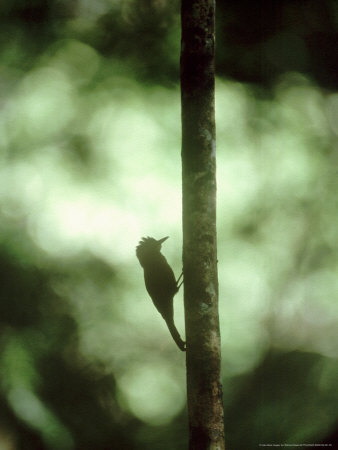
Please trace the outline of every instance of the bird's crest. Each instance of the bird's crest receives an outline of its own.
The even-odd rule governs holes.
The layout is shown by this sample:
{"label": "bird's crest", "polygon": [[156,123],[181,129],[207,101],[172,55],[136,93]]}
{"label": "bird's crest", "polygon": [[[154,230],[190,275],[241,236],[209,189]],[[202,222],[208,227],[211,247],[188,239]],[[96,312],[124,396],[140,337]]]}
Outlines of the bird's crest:
{"label": "bird's crest", "polygon": [[144,237],[140,240],[139,244],[136,248],[136,253],[144,251],[159,251],[161,248],[163,242],[167,239],[168,239],[168,236],[164,238],[157,240],[153,238],[148,236],[149,237]]}

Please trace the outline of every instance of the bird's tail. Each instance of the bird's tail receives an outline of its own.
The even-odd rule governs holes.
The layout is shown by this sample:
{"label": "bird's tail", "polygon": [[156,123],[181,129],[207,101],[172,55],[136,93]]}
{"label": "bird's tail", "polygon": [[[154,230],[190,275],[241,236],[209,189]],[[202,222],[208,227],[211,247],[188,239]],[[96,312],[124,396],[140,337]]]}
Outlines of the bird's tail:
{"label": "bird's tail", "polygon": [[165,319],[166,322],[169,330],[175,342],[181,351],[185,351],[186,349],[186,345],[185,341],[182,340],[180,335],[174,323],[173,319],[169,319],[167,320]]}

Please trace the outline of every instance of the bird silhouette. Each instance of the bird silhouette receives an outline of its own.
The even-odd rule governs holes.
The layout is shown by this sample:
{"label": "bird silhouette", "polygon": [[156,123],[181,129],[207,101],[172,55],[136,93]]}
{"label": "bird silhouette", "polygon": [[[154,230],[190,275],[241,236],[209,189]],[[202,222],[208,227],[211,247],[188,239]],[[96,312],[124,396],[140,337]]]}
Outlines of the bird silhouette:
{"label": "bird silhouette", "polygon": [[183,274],[176,281],[174,273],[161,251],[162,244],[169,236],[158,240],[150,237],[143,237],[136,249],[136,255],[144,271],[144,277],[146,289],[152,300],[155,306],[162,316],[165,321],[172,336],[177,345],[182,351],[186,351],[186,344],[182,339],[174,323],[174,316],[173,299],[183,281],[179,285],[179,282]]}

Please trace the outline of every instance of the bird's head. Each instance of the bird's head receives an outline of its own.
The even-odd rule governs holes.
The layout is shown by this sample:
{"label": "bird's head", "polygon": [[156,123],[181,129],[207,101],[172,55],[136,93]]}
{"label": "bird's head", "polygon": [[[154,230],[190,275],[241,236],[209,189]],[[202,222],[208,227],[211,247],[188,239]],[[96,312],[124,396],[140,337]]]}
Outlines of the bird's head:
{"label": "bird's head", "polygon": [[161,239],[157,240],[151,237],[143,237],[136,248],[136,253],[139,259],[141,258],[147,257],[147,255],[149,255],[160,252],[162,244],[169,236],[168,236]]}
{"label": "bird's head", "polygon": [[165,237],[161,239],[157,240],[153,238],[148,236],[149,237],[143,237],[139,243],[138,248],[142,247],[140,248],[148,249],[154,251],[160,251],[161,247],[163,242],[169,238],[169,236]]}

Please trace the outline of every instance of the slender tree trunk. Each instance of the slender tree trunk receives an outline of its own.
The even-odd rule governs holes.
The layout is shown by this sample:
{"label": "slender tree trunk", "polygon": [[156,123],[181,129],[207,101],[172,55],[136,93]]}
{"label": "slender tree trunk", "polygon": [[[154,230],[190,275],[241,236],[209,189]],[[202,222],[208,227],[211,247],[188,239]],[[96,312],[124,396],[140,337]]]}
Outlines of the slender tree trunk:
{"label": "slender tree trunk", "polygon": [[181,87],[182,117],[183,238],[184,299],[187,347],[186,361],[187,367],[187,385],[190,439],[189,444],[190,450],[224,450],[224,434],[222,392],[220,377],[220,341],[218,307],[217,253],[216,236],[216,156],[215,133],[214,92],[214,34],[215,0],[182,0]]}

